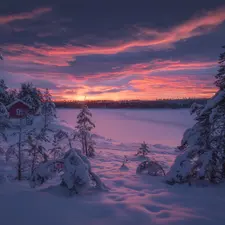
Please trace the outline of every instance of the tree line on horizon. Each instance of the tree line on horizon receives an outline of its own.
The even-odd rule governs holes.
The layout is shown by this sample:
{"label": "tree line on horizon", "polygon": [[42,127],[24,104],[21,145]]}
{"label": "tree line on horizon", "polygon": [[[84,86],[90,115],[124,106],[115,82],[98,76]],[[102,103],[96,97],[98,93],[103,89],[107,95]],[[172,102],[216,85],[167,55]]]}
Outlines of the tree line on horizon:
{"label": "tree line on horizon", "polygon": [[[182,98],[180,99],[167,99],[145,100],[121,100],[117,101],[111,100],[86,100],[82,101],[74,100],[54,101],[56,108],[80,108],[84,102],[89,108],[145,108],[189,108],[195,102],[199,104],[205,104],[208,99],[206,98]],[[11,103],[17,99],[23,100],[27,104],[31,105],[34,110],[37,110],[41,105],[44,100],[44,93],[32,83],[30,82],[21,83],[21,87],[18,89],[11,89],[6,85],[4,80],[0,78],[0,100],[5,106]],[[44,90],[49,92],[49,89]]]}
{"label": "tree line on horizon", "polygon": [[155,108],[170,108],[174,109],[179,108],[190,108],[191,105],[195,102],[199,104],[204,104],[206,103],[208,99],[202,98],[197,99],[193,98],[185,98],[183,99],[172,99],[152,100],[123,100],[119,101],[107,100],[99,100],[73,101],[54,101],[55,104],[57,108],[80,108],[80,105],[85,102],[86,105],[90,108],[109,108],[113,109],[120,108],[138,108],[142,109]]}

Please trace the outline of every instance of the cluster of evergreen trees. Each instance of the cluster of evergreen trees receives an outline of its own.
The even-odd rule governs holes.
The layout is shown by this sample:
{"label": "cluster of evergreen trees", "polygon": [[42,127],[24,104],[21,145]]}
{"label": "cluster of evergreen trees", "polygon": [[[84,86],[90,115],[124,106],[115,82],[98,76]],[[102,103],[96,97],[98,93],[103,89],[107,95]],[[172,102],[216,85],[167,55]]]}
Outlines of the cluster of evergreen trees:
{"label": "cluster of evergreen trees", "polygon": [[[177,157],[174,164],[171,168],[168,174],[167,181],[172,184],[177,183],[183,183],[190,182],[197,180],[206,180],[216,184],[224,181],[225,175],[225,51],[219,56],[219,68],[218,73],[215,77],[216,79],[215,84],[219,90],[211,99],[209,99],[205,105],[193,104],[191,108],[191,114],[195,114],[196,124],[190,129],[186,130],[183,137],[180,148],[183,152]],[[223,46],[224,50],[225,46]]]}
{"label": "cluster of evergreen trees", "polygon": [[[5,157],[7,163],[16,169],[15,179],[21,180],[25,178],[30,180],[32,187],[44,182],[48,177],[46,174],[49,169],[57,170],[57,162],[63,163],[64,173],[62,183],[73,192],[77,192],[81,184],[77,181],[84,179],[85,186],[95,181],[96,185],[103,185],[98,177],[91,170],[90,164],[85,156],[90,157],[94,156],[94,140],[93,142],[91,131],[95,126],[91,119],[92,115],[87,106],[82,104],[81,110],[77,117],[77,124],[71,134],[63,130],[53,129],[51,125],[52,119],[56,117],[55,103],[54,105],[51,95],[47,88],[43,93],[30,83],[22,84],[21,88],[18,92],[13,89],[13,99],[3,80],[1,80],[1,93],[0,112],[0,154]],[[26,125],[28,124],[22,122],[29,117],[33,117],[33,114],[27,114],[23,117],[19,119],[19,123],[12,124],[5,106],[17,99],[20,99],[32,106],[35,111],[39,110],[39,114],[33,122],[37,121],[32,127]],[[77,142],[81,144],[83,153],[73,147],[73,142]],[[72,169],[77,174],[70,175]],[[43,166],[45,171],[43,176]]]}
{"label": "cluster of evergreen trees", "polygon": [[37,110],[42,104],[44,100],[44,94],[37,88],[31,83],[23,83],[22,82],[21,87],[19,90],[13,89],[9,89],[5,83],[3,79],[1,79],[0,82],[0,102],[4,104],[5,106],[8,105],[17,99],[19,99],[25,102],[31,106],[34,110]]}

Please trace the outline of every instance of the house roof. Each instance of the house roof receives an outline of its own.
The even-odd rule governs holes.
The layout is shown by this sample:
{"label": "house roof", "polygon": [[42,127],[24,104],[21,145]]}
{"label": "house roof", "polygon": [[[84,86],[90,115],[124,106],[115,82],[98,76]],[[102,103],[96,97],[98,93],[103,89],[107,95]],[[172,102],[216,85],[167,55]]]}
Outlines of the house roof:
{"label": "house roof", "polygon": [[13,105],[14,105],[19,102],[23,103],[25,105],[31,109],[32,107],[28,104],[22,100],[21,99],[17,99],[5,107],[9,110]]}

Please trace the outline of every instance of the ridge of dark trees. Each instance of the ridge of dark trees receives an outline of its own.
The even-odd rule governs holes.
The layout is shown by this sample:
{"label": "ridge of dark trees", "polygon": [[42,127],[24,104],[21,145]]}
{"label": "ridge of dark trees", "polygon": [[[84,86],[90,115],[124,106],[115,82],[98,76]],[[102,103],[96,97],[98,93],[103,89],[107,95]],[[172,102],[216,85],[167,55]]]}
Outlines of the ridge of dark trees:
{"label": "ridge of dark trees", "polygon": [[[140,109],[169,108],[173,109],[184,108],[190,108],[191,105],[195,102],[199,104],[204,104],[206,103],[208,99],[204,98],[195,99],[193,98],[188,98],[186,99],[173,99],[151,100],[124,100],[120,101],[104,100],[87,100],[86,99],[85,104],[90,108],[96,108],[117,109],[121,109],[125,108],[132,109]],[[84,102],[85,101],[77,101],[73,100],[75,101],[55,101],[55,104],[57,108],[80,108],[81,104],[85,103]]]}

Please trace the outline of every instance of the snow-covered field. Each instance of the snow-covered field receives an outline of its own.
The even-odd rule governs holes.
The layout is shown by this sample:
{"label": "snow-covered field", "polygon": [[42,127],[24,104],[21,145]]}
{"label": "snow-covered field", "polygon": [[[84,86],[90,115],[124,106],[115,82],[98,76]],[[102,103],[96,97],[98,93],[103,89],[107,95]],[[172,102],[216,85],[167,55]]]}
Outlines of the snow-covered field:
{"label": "snow-covered field", "polygon": [[[141,142],[145,141],[152,144],[160,144],[172,146],[176,146],[179,145],[184,131],[188,128],[192,126],[194,122],[192,117],[191,117],[188,109],[146,109],[142,110],[138,109],[92,109],[93,120],[96,124],[96,129],[95,127],[94,132],[102,136],[125,143],[137,142]],[[76,122],[76,117],[79,111],[78,109],[59,109],[57,115],[63,120],[67,121],[70,125],[74,125]]]}
{"label": "snow-covered field", "polygon": [[[70,198],[53,185],[60,181],[56,178],[51,180],[43,186],[37,189],[31,189],[26,182],[20,183],[16,182],[0,184],[0,225],[7,225],[90,225],[149,225],[153,224],[206,225],[224,225],[225,217],[223,207],[225,203],[225,197],[224,186],[211,186],[205,187],[201,184],[192,186],[182,185],[169,186],[164,181],[163,177],[151,177],[147,175],[136,175],[136,168],[141,159],[134,155],[139,147],[138,142],[146,141],[149,145],[151,152],[148,157],[156,158],[167,171],[177,155],[172,146],[178,145],[184,130],[194,123],[186,110],[145,110],[141,111],[135,110],[92,110],[94,119],[96,123],[96,141],[96,157],[90,160],[94,170],[110,190],[104,191],[91,190],[81,195],[76,195]],[[59,110],[59,116],[73,126],[76,120],[76,110]],[[128,157],[127,170],[120,170],[124,155]]]}

